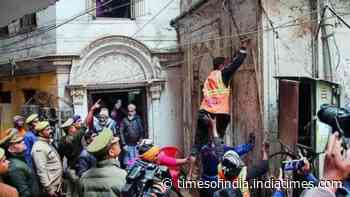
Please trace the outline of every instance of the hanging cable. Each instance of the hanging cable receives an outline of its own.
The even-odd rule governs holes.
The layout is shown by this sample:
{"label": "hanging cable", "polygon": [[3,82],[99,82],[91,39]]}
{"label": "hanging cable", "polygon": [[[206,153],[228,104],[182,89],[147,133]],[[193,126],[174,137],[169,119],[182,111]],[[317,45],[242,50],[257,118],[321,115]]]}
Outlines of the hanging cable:
{"label": "hanging cable", "polygon": [[[224,36],[216,37],[209,39],[199,41],[195,42],[192,42],[192,44],[197,44],[204,43],[215,40],[222,39],[232,38],[241,36],[245,36],[253,34],[261,33],[266,32],[273,31],[278,29],[287,28],[298,26],[312,22],[314,22],[317,20],[307,20],[309,21],[305,21],[298,23],[286,25],[275,26],[274,28],[270,28],[260,29],[253,31],[245,32],[238,35],[236,34]],[[12,52],[16,52],[29,49],[47,45],[52,44],[52,42],[48,42],[50,43],[43,43],[38,45],[34,45],[29,47],[21,48],[11,51],[6,51],[0,54],[6,54]],[[164,47],[157,49],[160,50],[172,50],[176,49],[180,46],[186,46],[190,44],[188,43],[184,43],[182,44],[178,44],[172,47]],[[342,15],[344,16],[350,16],[350,13],[346,14]],[[333,17],[326,17],[329,18],[335,18]]]}
{"label": "hanging cable", "polygon": [[[112,0],[110,0],[105,3],[97,7],[92,8],[82,13],[72,17],[57,25],[56,24],[47,28],[42,31],[41,31],[34,33],[31,35],[24,38],[4,45],[0,47],[0,50],[22,42],[27,40],[31,38],[33,38],[48,32],[58,28],[68,23],[77,19],[78,18],[98,9],[107,5],[114,1]],[[124,4],[120,6],[123,7],[127,6]],[[128,3],[127,3],[128,5],[130,4]]]}
{"label": "hanging cable", "polygon": [[162,12],[166,10],[166,8],[170,6],[174,1],[172,0],[170,0],[163,8],[159,10],[157,14],[156,14],[141,27],[131,36],[133,38],[140,32],[149,24],[159,16]]}
{"label": "hanging cable", "polygon": [[336,13],[337,12],[330,7],[328,6],[325,7],[327,8],[331,11],[333,15],[337,17],[346,27],[350,29],[350,25],[340,16]]}

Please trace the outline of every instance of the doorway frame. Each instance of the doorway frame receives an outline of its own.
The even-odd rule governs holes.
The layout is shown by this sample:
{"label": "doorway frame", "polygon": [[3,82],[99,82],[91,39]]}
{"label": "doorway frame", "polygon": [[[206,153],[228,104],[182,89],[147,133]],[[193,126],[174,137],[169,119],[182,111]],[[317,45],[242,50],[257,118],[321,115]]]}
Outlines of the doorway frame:
{"label": "doorway frame", "polygon": [[149,135],[149,117],[149,109],[150,105],[149,98],[149,94],[146,86],[137,86],[139,87],[123,88],[110,88],[106,89],[102,88],[93,89],[95,88],[87,89],[87,106],[89,110],[92,105],[93,105],[92,96],[92,94],[102,94],[107,93],[105,94],[114,93],[127,93],[131,91],[144,91],[143,102],[145,105],[142,110],[144,111],[142,119],[144,128],[146,132],[146,136],[148,139]]}

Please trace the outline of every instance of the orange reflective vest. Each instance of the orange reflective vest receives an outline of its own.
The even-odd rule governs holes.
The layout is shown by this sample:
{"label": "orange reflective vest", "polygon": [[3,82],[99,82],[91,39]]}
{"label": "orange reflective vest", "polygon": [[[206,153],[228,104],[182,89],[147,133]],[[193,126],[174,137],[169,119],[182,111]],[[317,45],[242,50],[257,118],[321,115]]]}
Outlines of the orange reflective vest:
{"label": "orange reflective vest", "polygon": [[229,105],[230,91],[230,87],[225,87],[227,86],[223,83],[222,76],[222,72],[219,70],[213,70],[209,75],[204,84],[203,91],[204,98],[203,98],[200,109],[206,110],[208,112],[216,114],[229,114]]}

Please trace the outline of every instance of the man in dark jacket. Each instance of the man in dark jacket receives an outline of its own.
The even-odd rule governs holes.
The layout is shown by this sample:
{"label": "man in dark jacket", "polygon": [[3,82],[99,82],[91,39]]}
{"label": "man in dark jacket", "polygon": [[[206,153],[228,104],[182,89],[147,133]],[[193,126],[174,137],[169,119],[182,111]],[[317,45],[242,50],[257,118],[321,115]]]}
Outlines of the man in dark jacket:
{"label": "man in dark jacket", "polygon": [[61,127],[64,131],[67,134],[60,139],[59,147],[58,151],[62,159],[64,155],[67,159],[68,164],[68,168],[75,169],[78,162],[78,158],[82,149],[81,141],[85,133],[85,129],[81,128],[82,129],[78,129],[73,125],[74,121],[72,118],[69,118]]}
{"label": "man in dark jacket", "polygon": [[230,113],[229,96],[231,91],[230,86],[230,82],[234,74],[239,68],[242,64],[247,54],[246,50],[249,45],[250,40],[242,41],[240,50],[234,55],[232,62],[227,64],[225,57],[220,57],[214,58],[213,62],[213,66],[214,70],[210,74],[207,79],[204,85],[203,92],[204,97],[201,104],[200,109],[198,112],[197,127],[195,137],[195,143],[191,150],[191,156],[197,156],[202,146],[207,143],[209,138],[208,134],[208,130],[210,122],[209,120],[209,116],[217,118],[218,124],[217,123],[220,139],[225,135],[225,131],[230,119]]}
{"label": "man in dark jacket", "polygon": [[61,127],[64,131],[67,134],[60,139],[58,151],[61,157],[61,158],[66,157],[67,159],[68,168],[66,170],[65,174],[69,181],[68,187],[67,190],[67,196],[76,196],[78,191],[77,190],[75,186],[76,185],[79,178],[77,175],[76,170],[78,164],[80,152],[82,151],[82,147],[81,142],[85,132],[84,128],[77,129],[75,125],[74,127],[74,120],[73,118],[69,118]]}
{"label": "man in dark jacket", "polygon": [[83,174],[80,180],[79,189],[79,197],[94,197],[98,196],[119,197],[122,189],[126,182],[126,177],[127,173],[119,167],[119,163],[117,159],[121,151],[119,144],[119,138],[113,136],[113,132],[109,128],[104,128],[95,139],[87,148],[87,151],[95,156],[97,160],[97,166],[90,169]]}
{"label": "man in dark jacket", "polygon": [[126,168],[130,167],[134,163],[137,156],[138,156],[138,152],[136,147],[138,142],[145,137],[145,134],[141,118],[140,116],[136,114],[136,106],[133,104],[129,104],[128,107],[128,116],[124,118],[120,129],[120,135],[123,149],[124,153],[123,163]]}
{"label": "man in dark jacket", "polygon": [[231,93],[230,82],[234,74],[239,68],[243,63],[246,57],[247,53],[246,49],[250,46],[250,41],[251,40],[247,39],[242,41],[240,49],[235,55],[230,63],[227,64],[225,57],[218,57],[214,58],[213,63],[213,71],[209,75],[206,80],[203,86],[203,97],[201,105],[199,110],[197,114],[197,125],[194,144],[191,149],[191,154],[190,161],[191,159],[190,171],[193,170],[196,157],[199,153],[203,145],[207,144],[209,139],[208,132],[210,122],[209,119],[211,117],[216,117],[218,124],[217,123],[219,136],[221,140],[225,134],[226,129],[228,124],[230,120],[230,110],[231,112],[230,103],[230,95]]}
{"label": "man in dark jacket", "polygon": [[127,114],[126,110],[122,107],[122,100],[120,99],[118,99],[114,106],[114,107],[111,113],[111,117],[116,123],[116,129],[119,130],[122,122],[124,118]]}
{"label": "man in dark jacket", "polygon": [[[77,169],[77,174],[80,178],[81,177],[83,173],[90,169],[90,168],[95,167],[97,162],[95,157],[86,150],[84,147],[79,156],[79,159]],[[90,131],[85,134],[84,137],[86,144],[89,145],[94,139],[97,135],[96,133]]]}
{"label": "man in dark jacket", "polygon": [[0,146],[6,148],[10,163],[7,179],[9,184],[15,187],[19,193],[21,197],[35,197],[39,196],[39,186],[33,170],[26,164],[24,156],[25,146],[23,139],[17,132],[12,132],[7,136],[0,142]]}

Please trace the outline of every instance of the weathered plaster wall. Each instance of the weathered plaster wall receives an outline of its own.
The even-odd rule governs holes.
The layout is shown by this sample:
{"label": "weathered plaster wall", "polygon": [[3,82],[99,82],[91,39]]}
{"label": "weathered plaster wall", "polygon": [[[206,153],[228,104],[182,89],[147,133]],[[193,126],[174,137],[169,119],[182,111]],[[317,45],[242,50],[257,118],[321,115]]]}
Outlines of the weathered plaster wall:
{"label": "weathered plaster wall", "polygon": [[265,130],[274,140],[277,135],[278,93],[278,81],[273,77],[278,76],[305,76],[312,77],[312,55],[311,34],[313,27],[311,21],[311,8],[308,1],[299,0],[295,1],[279,0],[262,0],[262,7],[266,11],[262,13],[263,21],[261,29],[267,30],[262,33],[262,55],[264,75],[264,124]]}
{"label": "weathered plaster wall", "polygon": [[[4,39],[0,40],[0,64],[7,63],[10,58],[14,58],[16,60],[29,59],[35,57],[40,57],[44,56],[53,55],[56,53],[56,30],[46,31],[51,26],[55,24],[56,12],[56,5],[54,5],[40,11],[36,15],[37,23],[37,27],[36,31],[18,35],[16,36],[12,36],[8,39]],[[10,25],[9,28],[15,28]],[[27,37],[32,37],[28,40]]]}
{"label": "weathered plaster wall", "polygon": [[[312,67],[313,63],[319,68],[319,76],[321,79],[325,77],[323,66],[322,43],[320,38],[317,43],[318,47],[314,52],[312,48],[312,41],[318,20],[313,18],[313,15],[319,15],[318,10],[311,5],[310,1],[264,0],[263,5],[267,13],[263,15],[263,29],[269,29],[262,34],[262,58],[264,66],[264,113],[265,115],[264,120],[265,130],[270,132],[271,136],[276,137],[277,133],[278,93],[278,86],[277,81],[273,76],[303,76],[312,77]],[[350,101],[350,94],[349,90],[350,84],[349,49],[347,40],[350,30],[343,25],[337,20],[332,19],[330,23],[335,24],[334,32],[335,44],[331,42],[330,49],[332,50],[333,74],[334,80],[342,86],[342,106],[349,105]],[[332,2],[333,8],[340,14],[346,14],[350,7],[350,2],[340,0]],[[344,16],[345,21],[350,22],[349,16]],[[318,62],[313,62],[313,55],[317,57]],[[275,29],[275,33],[271,27],[271,21]],[[334,46],[338,45],[338,49]]]}
{"label": "weathered plaster wall", "polygon": [[[170,1],[154,0],[144,0],[145,6],[145,12],[135,20],[110,18],[101,18],[93,19],[92,14],[86,14],[70,22],[48,32],[44,32],[48,28],[62,23],[73,17],[81,14],[94,7],[91,0],[60,0],[54,5],[37,13],[37,20],[38,26],[36,31],[15,36],[9,39],[0,40],[0,63],[8,61],[9,58],[14,58],[18,61],[24,59],[30,59],[36,57],[51,55],[79,55],[81,51],[93,41],[106,36],[115,35],[122,35],[132,37],[140,28],[144,28],[134,38],[140,40],[151,49],[155,51],[167,51],[176,49],[176,43],[177,39],[175,30],[169,26],[169,20],[179,15],[180,5],[180,0],[174,0],[165,10],[164,7]],[[3,46],[23,39],[29,36],[30,38],[5,48]],[[150,23],[143,27],[145,23]],[[162,13],[158,12],[163,9]]]}
{"label": "weathered plaster wall", "polygon": [[[227,1],[226,11],[230,6],[238,28],[236,29],[231,17],[231,14],[224,10],[222,2],[214,0],[206,3],[192,13],[183,18],[178,21],[178,28],[180,36],[180,46],[185,54],[185,61],[183,69],[184,78],[183,82],[184,128],[185,149],[188,151],[193,141],[196,125],[196,114],[200,104],[202,87],[201,87],[212,68],[212,58],[219,56],[223,56],[231,59],[234,53],[239,47],[239,40],[237,34],[245,34],[253,39],[253,46],[245,62],[237,72],[231,85],[233,90],[232,99],[232,124],[227,132],[227,141],[237,144],[246,141],[250,132],[255,132],[257,137],[257,147],[260,147],[263,137],[259,99],[259,90],[262,86],[261,81],[261,70],[258,60],[251,55],[252,53],[257,54],[257,33],[246,34],[248,32],[255,32],[259,22],[257,2],[252,0],[244,1]],[[254,150],[253,156],[248,158],[249,163],[253,163],[260,158],[260,148]]]}
{"label": "weathered plaster wall", "polygon": [[[48,93],[52,96],[52,104],[57,108],[57,98],[56,100],[57,92],[57,84],[56,73],[44,73],[46,74],[26,76],[16,77],[8,81],[1,82],[2,86],[1,91],[11,91],[11,107],[10,114],[6,114],[6,117],[12,117],[17,114],[21,114],[21,107],[25,102],[23,91],[25,89],[30,89]],[[1,126],[1,128],[7,128],[11,126],[12,122],[5,122]]]}
{"label": "weathered plaster wall", "polygon": [[161,129],[159,133],[160,145],[164,146],[167,145],[174,145],[183,150],[183,143],[182,120],[182,107],[181,103],[182,93],[181,79],[182,79],[181,67],[173,67],[169,68],[165,68],[164,73],[165,71],[165,76],[166,82],[163,90],[161,94],[160,103],[160,109],[161,119],[156,121],[158,121],[161,123]]}
{"label": "weathered plaster wall", "polygon": [[[57,55],[79,55],[80,52],[93,41],[103,37],[114,35],[119,35],[131,37],[146,23],[149,23],[134,38],[142,42],[153,51],[166,51],[170,48],[174,49],[176,44],[176,32],[170,27],[169,22],[170,19],[176,17],[179,13],[180,0],[173,1],[170,6],[165,9],[158,15],[159,12],[169,1],[144,0],[146,10],[142,16],[136,17],[136,20],[111,18],[99,18],[93,19],[92,15],[85,15],[74,21],[57,29]],[[87,0],[72,1],[68,0],[63,0],[58,2],[57,3],[57,22],[60,22],[67,18],[78,14],[88,9],[90,5]]]}
{"label": "weathered plaster wall", "polygon": [[[342,105],[345,106],[350,107],[350,43],[349,41],[350,29],[348,28],[338,20],[335,20],[335,41],[331,47],[335,51],[336,57],[335,55],[334,61],[335,69],[334,67],[335,75],[335,79],[342,87]],[[350,2],[345,0],[336,0],[331,2],[334,9],[339,13],[337,14],[343,15],[344,20],[350,25],[350,12],[349,14],[350,6]]]}

